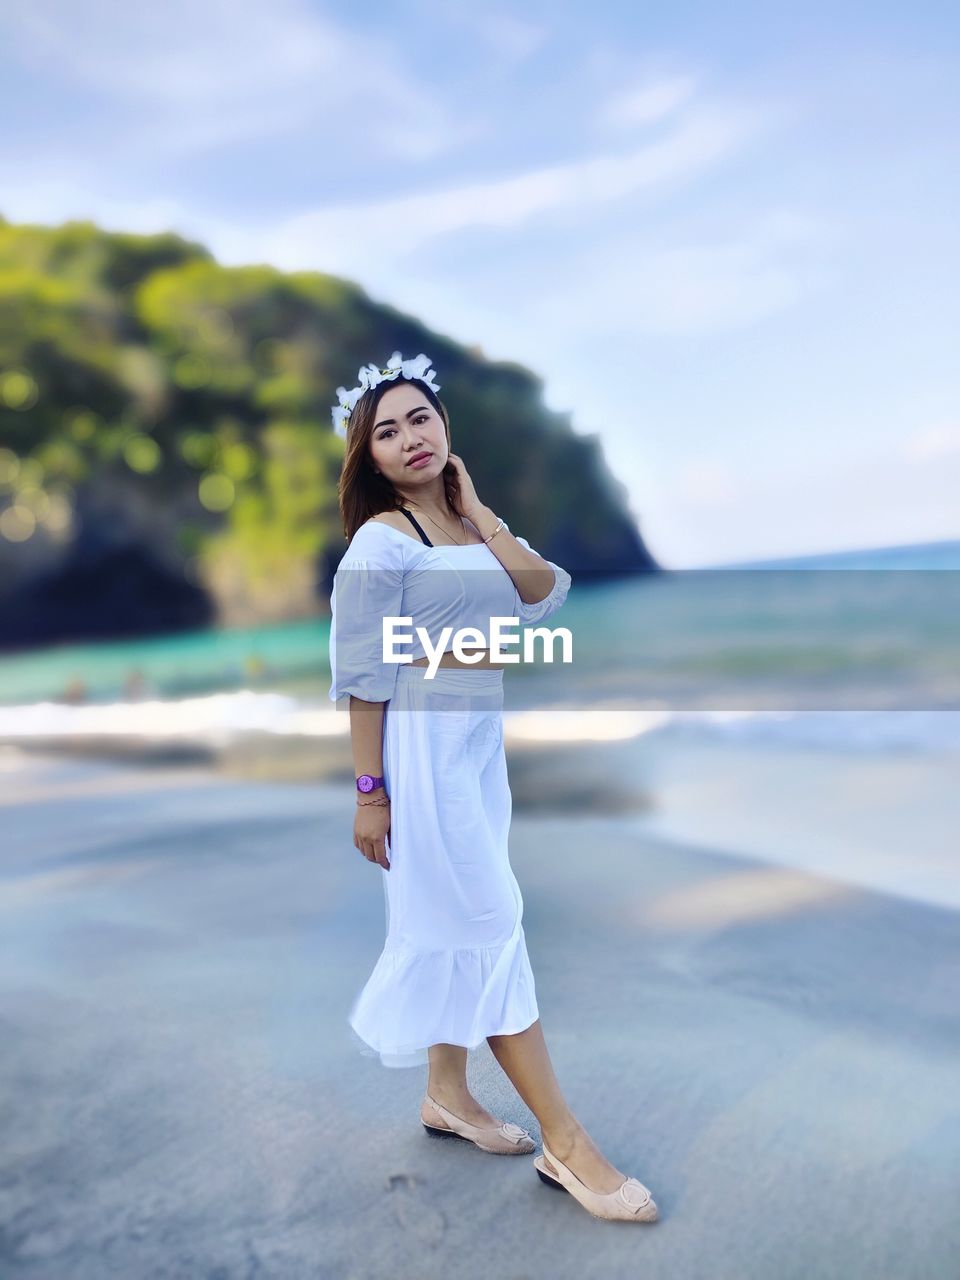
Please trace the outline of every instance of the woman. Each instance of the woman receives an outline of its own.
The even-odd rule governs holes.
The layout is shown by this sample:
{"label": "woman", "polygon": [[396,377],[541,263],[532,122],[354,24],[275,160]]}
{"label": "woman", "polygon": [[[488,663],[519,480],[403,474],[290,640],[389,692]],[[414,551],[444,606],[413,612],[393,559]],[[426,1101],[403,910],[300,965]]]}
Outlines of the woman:
{"label": "woman", "polygon": [[[563,605],[571,581],[568,572],[539,556],[480,500],[461,459],[450,452],[450,422],[426,355],[405,361],[395,352],[385,369],[365,365],[352,392],[339,388],[333,423],[348,441],[338,496],[349,545],[335,576],[331,605],[331,700],[349,695],[351,738],[358,792],[353,845],[381,871],[388,932],[383,950],[348,1019],[363,1045],[387,1066],[429,1065],[421,1119],[429,1135],[465,1138],[488,1153],[525,1155],[536,1148],[527,1131],[490,1113],[469,1093],[466,1077],[467,1052],[484,1041],[540,1123],[544,1152],[533,1161],[543,1183],[569,1191],[593,1216],[653,1222],[658,1212],[648,1189],[607,1162],[563,1099],[544,1041],[522,923],[522,898],[506,851],[512,806],[503,747],[503,668],[486,645],[494,616],[540,623]],[[471,649],[447,647],[465,625],[474,627]],[[387,618],[399,641],[390,656],[384,643]],[[425,633],[432,653],[444,648],[430,679]],[[413,660],[385,660],[405,651]]]}

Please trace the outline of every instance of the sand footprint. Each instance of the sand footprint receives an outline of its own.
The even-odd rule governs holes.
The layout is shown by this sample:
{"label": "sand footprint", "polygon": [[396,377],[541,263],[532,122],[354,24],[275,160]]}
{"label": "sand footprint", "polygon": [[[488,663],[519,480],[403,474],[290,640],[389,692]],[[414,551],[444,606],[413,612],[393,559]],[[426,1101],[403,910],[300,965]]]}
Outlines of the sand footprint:
{"label": "sand footprint", "polygon": [[388,1176],[387,1188],[390,1193],[395,1220],[402,1228],[416,1238],[419,1243],[427,1247],[434,1247],[442,1241],[447,1225],[445,1214],[423,1199],[418,1186],[422,1180],[406,1171]]}

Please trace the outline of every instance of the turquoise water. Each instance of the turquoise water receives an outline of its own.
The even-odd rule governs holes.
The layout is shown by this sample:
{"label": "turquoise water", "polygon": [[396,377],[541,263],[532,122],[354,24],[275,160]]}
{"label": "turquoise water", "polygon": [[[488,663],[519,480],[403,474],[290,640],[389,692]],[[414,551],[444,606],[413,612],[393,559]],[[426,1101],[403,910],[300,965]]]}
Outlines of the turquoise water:
{"label": "turquoise water", "polygon": [[[548,625],[568,627],[574,639],[574,664],[517,668],[507,673],[516,703],[618,707],[682,706],[692,708],[905,708],[919,710],[960,708],[958,575],[939,571],[960,569],[960,541],[725,566],[608,583],[591,583],[588,575],[576,575],[566,606]],[[49,700],[109,703],[147,696],[170,699],[236,690],[282,693],[306,705],[327,705],[329,620],[321,619],[235,630],[203,630],[137,640],[61,645],[0,659],[0,706],[23,706]]]}
{"label": "turquoise water", "polygon": [[123,696],[124,680],[134,671],[142,672],[148,691],[167,698],[241,687],[291,688],[319,679],[328,669],[329,619],[316,619],[242,629],[206,629],[133,640],[59,645],[0,659],[0,705],[17,705],[61,696],[72,680],[83,680],[89,701],[109,701]]}

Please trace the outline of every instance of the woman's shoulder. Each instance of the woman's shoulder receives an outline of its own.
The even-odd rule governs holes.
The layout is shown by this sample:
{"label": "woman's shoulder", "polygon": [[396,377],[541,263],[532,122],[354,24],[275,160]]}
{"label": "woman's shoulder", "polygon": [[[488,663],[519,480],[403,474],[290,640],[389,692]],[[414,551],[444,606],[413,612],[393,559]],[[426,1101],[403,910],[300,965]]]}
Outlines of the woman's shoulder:
{"label": "woman's shoulder", "polygon": [[407,543],[414,545],[413,540],[388,518],[392,513],[384,513],[370,517],[358,527],[348,545],[346,555],[354,558],[375,556],[380,563],[393,563],[402,564]]}
{"label": "woman's shoulder", "polygon": [[361,528],[372,526],[392,529],[404,536],[409,537],[410,521],[398,510],[389,510],[377,513],[369,518]]}

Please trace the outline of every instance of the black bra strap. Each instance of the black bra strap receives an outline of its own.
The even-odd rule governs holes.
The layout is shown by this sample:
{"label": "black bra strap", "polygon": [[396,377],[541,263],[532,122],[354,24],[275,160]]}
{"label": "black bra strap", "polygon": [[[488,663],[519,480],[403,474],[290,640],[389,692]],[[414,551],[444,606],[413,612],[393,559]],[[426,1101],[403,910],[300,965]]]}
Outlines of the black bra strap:
{"label": "black bra strap", "polygon": [[428,546],[434,546],[427,537],[422,528],[413,515],[409,510],[401,506],[399,509],[407,516],[414,526],[419,534],[423,542]]}

